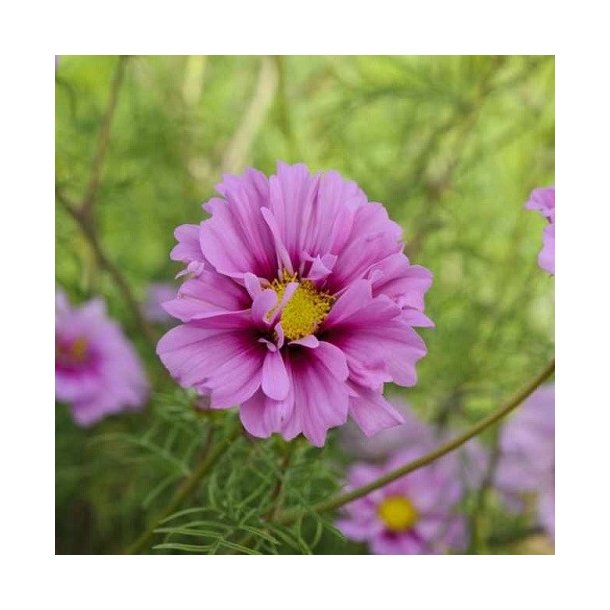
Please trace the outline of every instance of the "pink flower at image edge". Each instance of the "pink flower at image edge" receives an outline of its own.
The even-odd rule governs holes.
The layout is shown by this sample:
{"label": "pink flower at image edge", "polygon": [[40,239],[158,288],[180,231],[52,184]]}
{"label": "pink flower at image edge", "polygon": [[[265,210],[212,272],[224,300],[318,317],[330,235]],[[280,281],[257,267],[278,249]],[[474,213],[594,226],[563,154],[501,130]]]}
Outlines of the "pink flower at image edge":
{"label": "pink flower at image edge", "polygon": [[555,273],[555,187],[549,187],[547,188],[538,188],[533,190],[528,201],[524,206],[528,209],[538,211],[550,223],[543,229],[543,247],[539,254],[538,259],[539,266],[544,270],[554,275]]}
{"label": "pink flower at image edge", "polygon": [[555,389],[553,383],[541,387],[528,398],[517,413],[508,420],[501,430],[500,441],[500,454],[495,479],[495,485],[508,508],[514,511],[522,510],[524,493],[536,495],[538,521],[551,537],[555,537]]}
{"label": "pink flower at image edge", "polygon": [[62,290],[56,293],[56,328],[55,333],[56,355],[55,359],[56,399],[69,404],[74,421],[82,426],[92,425],[107,415],[127,409],[139,409],[144,405],[149,391],[148,381],[135,350],[121,330],[118,324],[107,316],[105,305],[101,299],[94,299],[77,307],[72,307]]}

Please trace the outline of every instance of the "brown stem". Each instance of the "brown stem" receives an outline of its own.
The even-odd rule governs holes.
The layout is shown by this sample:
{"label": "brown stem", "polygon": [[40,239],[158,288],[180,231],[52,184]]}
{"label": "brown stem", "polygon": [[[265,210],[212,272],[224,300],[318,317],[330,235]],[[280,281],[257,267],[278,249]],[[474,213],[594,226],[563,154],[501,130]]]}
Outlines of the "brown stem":
{"label": "brown stem", "polygon": [[142,313],[137,300],[133,294],[129,285],[122,273],[107,255],[102,246],[97,233],[93,210],[99,188],[102,168],[109,142],[112,124],[118,99],[119,91],[124,80],[125,68],[127,60],[127,56],[120,56],[116,68],[111,85],[106,109],[101,124],[96,151],[93,160],[84,196],[79,203],[75,203],[70,200],[56,187],[56,194],[57,198],[81,229],[93,252],[100,267],[106,270],[121,293],[142,333],[154,350],[157,342],[157,337]]}
{"label": "brown stem", "polygon": [[115,111],[118,99],[118,95],[124,79],[127,56],[120,56],[113,77],[106,107],[99,134],[97,148],[93,159],[88,182],[85,191],[81,206],[83,211],[88,215],[93,207],[99,187],[103,163],[109,143],[112,124]]}
{"label": "brown stem", "polygon": [[143,315],[137,300],[133,294],[129,285],[119,269],[110,259],[105,252],[100,242],[92,219],[85,208],[77,206],[65,197],[57,188],[56,196],[70,215],[80,227],[92,250],[98,263],[112,278],[130,309],[135,320],[143,334],[154,350],[157,342],[157,336]]}

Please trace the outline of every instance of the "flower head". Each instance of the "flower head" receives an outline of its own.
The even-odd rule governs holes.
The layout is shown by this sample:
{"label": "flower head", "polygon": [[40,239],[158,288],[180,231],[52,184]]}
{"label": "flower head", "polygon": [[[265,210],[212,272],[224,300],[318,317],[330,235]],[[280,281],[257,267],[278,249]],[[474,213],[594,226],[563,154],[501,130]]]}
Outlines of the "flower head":
{"label": "flower head", "polygon": [[525,205],[527,209],[539,211],[549,224],[544,228],[543,235],[543,247],[539,254],[538,259],[539,266],[543,269],[554,275],[555,271],[555,187],[549,187],[547,188],[538,188],[533,190],[528,201]]}
{"label": "flower head", "polygon": [[70,404],[74,421],[83,426],[91,425],[107,415],[126,409],[142,408],[148,393],[148,382],[135,350],[123,334],[117,323],[108,318],[102,299],[94,299],[78,307],[71,307],[64,293],[59,291],[56,296],[55,362],[56,399]]}
{"label": "flower head", "polygon": [[[346,505],[344,516],[335,523],[346,537],[356,541],[367,542],[371,551],[376,554],[436,554],[464,550],[467,542],[465,517],[456,511],[456,505],[462,497],[463,489],[452,468],[439,461],[415,471]],[[347,492],[366,484],[422,455],[426,450],[422,447],[414,447],[397,452],[382,466],[359,463],[352,466],[348,473]]]}
{"label": "flower head", "polygon": [[203,205],[211,217],[197,225],[183,225],[176,230],[177,245],[172,251],[172,258],[186,263],[187,278],[176,299],[164,305],[168,312],[184,322],[161,338],[157,351],[165,366],[180,383],[210,396],[212,408],[228,408],[239,404],[242,423],[253,436],[266,437],[277,431],[289,440],[302,432],[314,445],[324,445],[327,429],[344,424],[349,414],[368,435],[403,421],[401,415],[382,398],[383,383],[391,381],[409,387],[416,383],[415,363],[427,353],[425,345],[413,327],[433,325],[423,313],[423,296],[431,284],[431,272],[410,263],[403,251],[400,227],[389,219],[382,204],[370,203],[360,188],[334,172],[312,175],[304,165],[278,164],[277,174],[269,177],[251,168],[241,177],[226,176],[217,189],[221,195]]}
{"label": "flower head", "polygon": [[555,503],[555,392],[553,383],[537,389],[523,405],[520,409],[502,428],[500,439],[500,455],[495,477],[495,484],[506,504],[511,510],[520,510],[523,506],[523,498],[527,495],[537,495],[538,521],[553,538],[555,529],[554,509]]}

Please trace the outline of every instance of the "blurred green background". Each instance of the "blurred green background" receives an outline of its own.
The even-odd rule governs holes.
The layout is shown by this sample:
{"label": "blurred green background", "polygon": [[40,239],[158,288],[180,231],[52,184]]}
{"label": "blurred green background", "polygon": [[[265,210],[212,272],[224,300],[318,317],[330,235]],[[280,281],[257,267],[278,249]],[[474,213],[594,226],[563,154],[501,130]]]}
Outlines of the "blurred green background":
{"label": "blurred green background", "polygon": [[[201,221],[200,203],[210,198],[223,172],[239,173],[249,165],[272,174],[277,160],[305,162],[312,170],[335,169],[361,186],[372,201],[383,201],[393,219],[402,224],[410,260],[430,268],[435,276],[425,309],[437,327],[422,332],[430,353],[418,366],[419,384],[403,393],[425,420],[459,428],[485,414],[546,364],[554,349],[554,282],[536,266],[543,223],[539,216],[522,209],[532,187],[554,184],[554,58],[533,56],[326,57],[150,56],[61,56],[56,72],[56,183],[66,196],[79,201],[85,190],[112,81],[119,61],[124,61],[124,73],[94,209],[99,239],[106,253],[125,276],[138,300],[144,300],[150,281],[171,281],[180,267],[168,260],[176,225]],[[135,343],[157,388],[146,413],[115,416],[88,430],[75,427],[64,404],[56,408],[56,515],[57,553],[114,553],[132,540],[183,474],[175,458],[186,438],[196,453],[198,436],[187,428],[206,425],[183,404],[185,396],[166,382],[155,355],[139,332],[114,280],[98,265],[79,227],[58,202],[56,213],[56,279],[76,303],[99,293]],[[532,552],[523,522],[499,513],[491,500],[481,552]],[[360,552],[357,546],[322,536],[317,552]],[[333,463],[337,448],[333,442],[322,451],[303,448],[303,458]]]}

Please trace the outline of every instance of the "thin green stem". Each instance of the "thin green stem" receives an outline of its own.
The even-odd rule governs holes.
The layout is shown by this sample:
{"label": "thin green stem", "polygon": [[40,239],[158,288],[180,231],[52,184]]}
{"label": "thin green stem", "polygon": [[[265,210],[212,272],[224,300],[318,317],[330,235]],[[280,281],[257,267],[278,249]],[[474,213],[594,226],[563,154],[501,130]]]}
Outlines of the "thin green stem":
{"label": "thin green stem", "polygon": [[[495,424],[518,406],[555,372],[555,363],[554,359],[536,377],[504,404],[457,437],[418,459],[398,468],[375,480],[370,483],[344,494],[322,501],[310,508],[308,512],[322,512],[331,511],[362,497],[386,485],[395,480],[429,464],[458,448],[469,440]],[[277,521],[284,524],[288,524],[295,521],[302,515],[302,511],[290,511],[278,517]]]}
{"label": "thin green stem", "polygon": [[240,426],[238,424],[231,432],[208,453],[189,477],[185,479],[163,511],[158,516],[141,536],[125,550],[124,554],[138,554],[145,548],[154,536],[155,531],[163,520],[178,510],[183,503],[195,492],[201,480],[213,467],[229,448],[241,432]]}
{"label": "thin green stem", "polygon": [[[280,466],[279,476],[271,495],[272,503],[271,510],[262,518],[269,522],[274,521],[279,514],[281,510],[282,503],[284,499],[285,487],[288,471],[294,452],[295,443],[292,443],[287,446],[283,457]],[[241,546],[248,547],[254,538],[253,534],[248,534],[237,543]]]}

